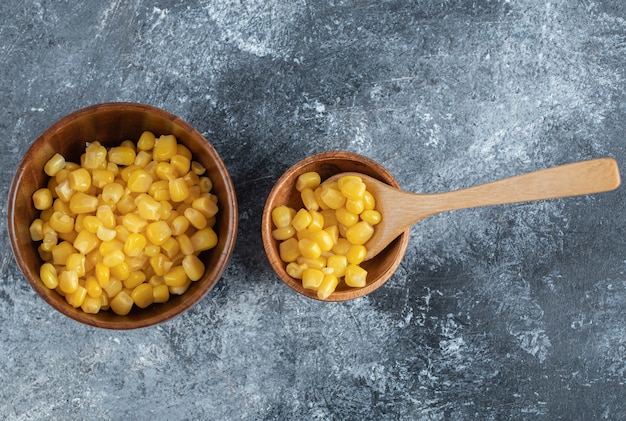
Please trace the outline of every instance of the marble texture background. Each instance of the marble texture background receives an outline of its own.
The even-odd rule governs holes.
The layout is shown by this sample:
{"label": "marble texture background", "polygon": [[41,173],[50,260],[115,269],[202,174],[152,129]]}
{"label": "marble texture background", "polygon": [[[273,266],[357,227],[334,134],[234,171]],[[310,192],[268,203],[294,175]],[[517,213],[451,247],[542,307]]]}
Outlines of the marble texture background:
{"label": "marble texture background", "polygon": [[452,212],[431,217],[414,227],[406,259],[388,283],[369,297],[346,303],[322,303],[297,296],[274,275],[263,253],[259,223],[266,195],[282,172],[302,157],[337,148],[364,154],[383,164],[407,190],[422,192],[448,191],[573,161],[612,156],[626,169],[624,142],[626,114],[626,3],[610,0],[547,2],[537,0],[447,1],[372,0],[71,1],[7,0],[0,5],[0,192],[5,198],[18,163],[31,142],[58,118],[83,106],[110,101],[136,101],[158,106],[182,117],[201,131],[221,154],[234,180],[240,205],[240,231],[233,259],[216,288],[188,312],[159,326],[124,333],[81,326],[54,311],[33,293],[20,273],[8,245],[5,199],[1,207],[0,313],[0,418],[15,420],[64,419],[116,420],[123,419],[307,420],[626,419],[626,249],[623,189],[598,195]]}

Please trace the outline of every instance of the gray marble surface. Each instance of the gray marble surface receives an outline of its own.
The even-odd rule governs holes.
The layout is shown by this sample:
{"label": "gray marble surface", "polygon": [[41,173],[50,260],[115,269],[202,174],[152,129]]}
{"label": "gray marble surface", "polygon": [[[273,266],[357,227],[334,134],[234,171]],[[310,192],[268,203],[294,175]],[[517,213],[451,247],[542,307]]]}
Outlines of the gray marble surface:
{"label": "gray marble surface", "polygon": [[2,201],[0,280],[0,413],[2,419],[128,419],[301,420],[626,419],[626,243],[624,218],[625,190],[590,196],[452,212],[432,217],[414,226],[406,258],[387,284],[366,298],[346,303],[323,303],[299,297],[276,277],[264,257],[259,226],[264,200],[276,179],[293,163],[313,153],[341,149],[362,153],[385,165],[405,189],[420,192],[448,191],[572,161],[611,156],[626,168],[624,140],[626,125],[626,3],[612,0],[548,1],[538,0],[448,1],[358,0],[84,1],[4,0],[0,5],[0,193],[6,198],[15,169],[30,143],[58,118],[81,107],[107,101],[134,101],[158,106],[182,117],[201,131],[222,155],[236,186],[240,207],[240,231],[233,259],[216,288],[187,313],[159,326],[122,333],[83,326],[57,313],[35,295],[22,276],[7,244],[6,201]]}

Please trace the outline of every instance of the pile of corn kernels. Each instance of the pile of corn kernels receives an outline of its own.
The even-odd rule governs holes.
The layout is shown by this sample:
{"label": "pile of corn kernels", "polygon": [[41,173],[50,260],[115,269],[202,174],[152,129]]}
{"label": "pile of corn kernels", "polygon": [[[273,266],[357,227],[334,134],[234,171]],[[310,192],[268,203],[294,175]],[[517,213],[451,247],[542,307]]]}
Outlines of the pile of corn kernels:
{"label": "pile of corn kernels", "polygon": [[193,160],[192,153],[172,135],[156,136],[146,130],[136,142],[124,141],[118,146],[107,149],[97,141],[87,145],[79,163],[67,162],[63,156],[56,154],[45,164],[44,171],[50,178],[47,186],[37,190],[32,197],[35,208],[42,212],[30,225],[30,238],[38,244],[38,252],[44,262],[40,269],[40,278],[45,286],[63,296],[69,304],[90,314],[109,309],[119,315],[127,315],[133,307],[145,308],[155,303],[166,303],[172,294],[182,294],[205,273],[205,266],[198,256],[200,252],[216,247],[218,239],[214,229],[218,209],[217,196],[212,193],[212,182],[201,164]]}
{"label": "pile of corn kernels", "polygon": [[275,229],[271,232],[274,239],[280,241],[279,247],[280,257],[286,265],[286,271],[291,277],[301,280],[304,288],[315,291],[319,299],[326,299],[334,292],[341,281],[350,287],[365,287],[367,280],[367,271],[360,266],[368,252],[364,245],[373,235],[375,225],[381,221],[381,214],[375,210],[375,200],[359,176],[344,176],[333,182],[321,183],[321,176],[315,172],[308,172],[299,176],[295,186],[301,197],[304,207],[298,210],[282,205],[272,210],[272,219]]}

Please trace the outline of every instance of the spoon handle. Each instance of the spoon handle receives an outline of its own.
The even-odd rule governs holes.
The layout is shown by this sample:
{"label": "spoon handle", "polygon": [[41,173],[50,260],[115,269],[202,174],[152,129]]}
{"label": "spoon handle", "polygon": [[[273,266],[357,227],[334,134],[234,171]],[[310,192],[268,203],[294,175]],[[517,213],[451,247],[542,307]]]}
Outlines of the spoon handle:
{"label": "spoon handle", "polygon": [[617,162],[611,158],[596,159],[558,166],[460,190],[432,195],[435,203],[436,208],[432,214],[450,210],[542,200],[603,192],[613,190],[620,185],[620,176]]}

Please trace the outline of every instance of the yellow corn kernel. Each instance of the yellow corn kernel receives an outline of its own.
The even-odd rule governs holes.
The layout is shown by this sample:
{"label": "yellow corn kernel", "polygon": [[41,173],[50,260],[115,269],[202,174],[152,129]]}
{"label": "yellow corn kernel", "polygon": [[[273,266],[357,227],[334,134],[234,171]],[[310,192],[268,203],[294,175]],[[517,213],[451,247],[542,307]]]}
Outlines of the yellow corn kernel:
{"label": "yellow corn kernel", "polygon": [[[333,225],[334,226],[329,226],[324,228],[324,232],[325,230],[330,236],[332,240],[333,247],[337,242],[339,238],[339,230],[337,226]],[[332,246],[331,249],[332,251]]]}
{"label": "yellow corn kernel", "polygon": [[298,249],[301,255],[307,258],[312,259],[316,259],[320,257],[322,251],[318,243],[313,240],[305,238],[298,241]]}
{"label": "yellow corn kernel", "polygon": [[69,181],[66,179],[57,184],[54,191],[59,198],[64,201],[69,202],[69,201],[74,193],[74,192],[69,185]]}
{"label": "yellow corn kernel", "polygon": [[57,266],[65,265],[67,259],[71,254],[75,252],[74,247],[73,249],[72,244],[66,241],[62,241],[62,242],[52,246],[50,250],[51,254],[52,263]]}
{"label": "yellow corn kernel", "polygon": [[361,214],[360,216],[362,220],[367,222],[371,225],[375,225],[379,223],[382,219],[382,215],[378,211],[374,210],[364,210]]}
{"label": "yellow corn kernel", "polygon": [[140,217],[146,220],[156,220],[160,219],[161,209],[161,203],[146,194],[142,194],[137,197],[135,202],[137,206],[137,211]]}
{"label": "yellow corn kernel", "polygon": [[105,293],[104,293],[100,295],[100,305],[101,305],[100,309],[103,310],[109,310],[110,306],[110,300],[107,294]]}
{"label": "yellow corn kernel", "polygon": [[83,254],[87,255],[99,245],[99,240],[96,235],[86,230],[81,230],[77,235],[75,239],[73,244],[74,248]]}
{"label": "yellow corn kernel", "polygon": [[142,168],[134,164],[124,167],[120,170],[119,178],[121,183],[125,184],[127,183],[130,177],[133,172],[139,169],[141,169]]}
{"label": "yellow corn kernel", "polygon": [[50,227],[59,233],[69,233],[73,231],[74,227],[74,219],[68,215],[60,212],[53,212],[51,216],[49,221]]}
{"label": "yellow corn kernel", "polygon": [[188,170],[184,175],[183,178],[187,184],[191,187],[192,186],[199,186],[200,177],[192,171]]}
{"label": "yellow corn kernel", "polygon": [[52,208],[54,213],[55,212],[59,212],[64,213],[69,215],[69,214],[73,213],[71,210],[68,202],[65,202],[58,198],[54,200]]}
{"label": "yellow corn kernel", "polygon": [[161,253],[149,258],[150,265],[154,271],[155,275],[161,276],[165,275],[171,268],[173,264],[166,256]]}
{"label": "yellow corn kernel", "polygon": [[191,243],[194,247],[194,249],[197,253],[206,250],[210,249],[216,246],[218,241],[217,235],[213,229],[209,227],[196,231],[190,238]]}
{"label": "yellow corn kernel", "polygon": [[101,262],[97,262],[95,266],[95,275],[101,287],[105,288],[109,285],[111,280],[110,275],[110,268]]}
{"label": "yellow corn kernel", "polygon": [[109,229],[114,229],[117,224],[116,218],[114,213],[112,207],[108,205],[99,205],[96,210],[96,217],[102,222],[103,226]]}
{"label": "yellow corn kernel", "polygon": [[204,229],[207,225],[207,219],[202,213],[195,209],[190,207],[184,210],[184,215],[189,221],[192,226],[197,229]]}
{"label": "yellow corn kernel", "polygon": [[327,267],[333,269],[333,274],[340,278],[345,276],[345,271],[347,267],[348,263],[346,255],[333,255],[327,258]]}
{"label": "yellow corn kernel", "polygon": [[347,229],[346,234],[346,238],[353,244],[365,244],[372,236],[374,232],[374,229],[372,225],[365,221],[360,221]]}
{"label": "yellow corn kernel", "polygon": [[103,187],[101,195],[102,199],[106,204],[113,205],[118,203],[125,193],[125,189],[123,185],[117,182],[113,182],[108,184]]}
{"label": "yellow corn kernel", "polygon": [[86,169],[81,167],[75,170],[69,172],[67,177],[70,187],[74,190],[83,192],[87,191],[91,187],[92,181],[90,172]]}
{"label": "yellow corn kernel", "polygon": [[351,227],[356,224],[359,220],[359,214],[354,214],[348,211],[344,206],[336,210],[336,217],[339,223],[347,227]]}
{"label": "yellow corn kernel", "polygon": [[309,268],[305,268],[302,274],[302,284],[304,288],[316,291],[318,289],[324,278],[324,274],[321,270],[317,269]]}
{"label": "yellow corn kernel", "polygon": [[350,199],[346,199],[345,209],[348,211],[353,214],[360,215],[365,209],[364,201],[362,199],[356,200]]}
{"label": "yellow corn kernel", "polygon": [[133,306],[134,302],[131,296],[125,291],[121,291],[116,295],[114,297],[110,302],[110,307],[112,311],[121,316],[125,316],[129,314]]}
{"label": "yellow corn kernel", "polygon": [[155,303],[164,303],[168,301],[169,299],[169,289],[167,285],[163,284],[163,285],[154,286],[152,292],[153,290],[153,299]]}
{"label": "yellow corn kernel", "polygon": [[367,271],[361,267],[357,265],[353,264],[349,264],[346,271],[344,280],[347,286],[360,288],[366,286],[367,276]]}
{"label": "yellow corn kernel", "polygon": [[330,209],[324,202],[321,197],[321,193],[322,193],[323,188],[321,185],[317,187],[319,188],[314,189],[314,193],[316,200],[319,204],[320,210],[328,210]]}
{"label": "yellow corn kernel", "polygon": [[176,154],[179,155],[181,155],[188,158],[190,161],[192,158],[192,153],[185,145],[178,143],[177,144],[177,150]]}
{"label": "yellow corn kernel", "polygon": [[322,216],[324,220],[324,224],[323,228],[326,228],[330,226],[337,226],[338,224],[335,213],[336,213],[335,210],[329,209],[325,209],[320,211],[320,213]]}
{"label": "yellow corn kernel", "polygon": [[295,215],[295,210],[284,205],[282,205],[273,209],[271,213],[271,218],[273,223],[276,228],[281,228],[286,227],[291,225],[293,216]]}
{"label": "yellow corn kernel", "polygon": [[56,245],[58,241],[58,234],[55,230],[51,228],[49,222],[44,222],[42,228],[43,237],[41,246],[44,251],[51,251],[52,247]]}
{"label": "yellow corn kernel", "polygon": [[182,215],[178,215],[173,219],[171,223],[171,227],[172,235],[177,236],[185,233],[189,227],[190,224],[188,219],[184,216]]}
{"label": "yellow corn kernel", "polygon": [[110,298],[112,298],[119,294],[123,289],[123,283],[119,280],[112,278],[111,279],[111,280],[107,286],[103,286],[102,288],[105,294]]}
{"label": "yellow corn kernel", "polygon": [[131,233],[139,233],[143,232],[146,228],[149,223],[144,219],[138,215],[133,213],[128,213],[123,216],[121,221],[123,226]]}
{"label": "yellow corn kernel", "polygon": [[57,275],[57,271],[55,267],[52,263],[43,263],[40,268],[40,277],[43,283],[47,288],[51,289],[55,289],[59,284]]}
{"label": "yellow corn kernel", "polygon": [[351,245],[345,255],[348,261],[348,263],[357,265],[362,263],[367,253],[366,248],[362,245]]}
{"label": "yellow corn kernel", "polygon": [[170,197],[173,202],[181,202],[188,198],[190,194],[190,189],[186,182],[185,182],[183,178],[178,178],[169,181],[168,186]]}
{"label": "yellow corn kernel", "polygon": [[122,261],[121,263],[110,268],[110,272],[113,277],[121,281],[125,281],[129,277],[130,273],[130,268],[127,262],[126,261]]}
{"label": "yellow corn kernel", "polygon": [[82,166],[88,169],[99,169],[103,167],[106,163],[107,152],[106,148],[97,141],[94,141],[86,146],[84,156],[83,154]]}
{"label": "yellow corn kernel", "polygon": [[334,240],[332,236],[328,232],[324,230],[316,230],[311,232],[311,234],[309,238],[317,244],[321,252],[327,252],[331,250],[334,245]]}
{"label": "yellow corn kernel", "polygon": [[98,227],[102,225],[102,222],[94,215],[85,215],[82,219],[82,225],[85,230],[89,232],[94,234],[98,231]]}
{"label": "yellow corn kernel", "polygon": [[109,267],[110,268],[112,268],[124,262],[124,256],[125,258],[123,251],[119,250],[113,250],[112,252],[108,254],[103,256],[103,258],[102,263]]}
{"label": "yellow corn kernel", "polygon": [[147,172],[142,169],[137,169],[131,173],[127,182],[127,187],[131,192],[138,193],[147,193],[153,181],[153,178]]}
{"label": "yellow corn kernel", "polygon": [[158,181],[153,181],[148,190],[148,194],[158,201],[165,200],[170,200],[169,185],[168,187],[169,180],[156,180]]}
{"label": "yellow corn kernel", "polygon": [[29,227],[29,232],[31,240],[37,242],[37,241],[41,241],[43,238],[43,220],[39,218],[38,218],[34,220],[33,221]]}
{"label": "yellow corn kernel", "polygon": [[168,162],[158,162],[154,168],[155,173],[158,179],[162,181],[169,181],[178,178],[178,174],[175,167]]}
{"label": "yellow corn kernel", "polygon": [[107,185],[114,182],[115,175],[112,171],[104,169],[94,169],[91,174],[92,180],[92,185],[97,187],[101,189]]}
{"label": "yellow corn kernel", "polygon": [[346,198],[354,200],[359,200],[363,198],[364,193],[366,190],[366,186],[363,182],[361,178],[356,176],[343,176],[338,181],[338,185],[341,192]]}
{"label": "yellow corn kernel", "polygon": [[309,189],[314,190],[320,185],[321,179],[320,175],[315,172],[307,172],[302,174],[297,178],[296,183],[296,190],[301,192],[305,189]]}
{"label": "yellow corn kernel", "polygon": [[185,285],[190,279],[186,273],[182,265],[180,266],[175,266],[171,268],[168,272],[163,275],[164,280],[166,285],[170,287],[177,287]]}
{"label": "yellow corn kernel", "polygon": [[279,254],[282,261],[286,263],[293,262],[297,259],[300,255],[298,244],[298,240],[294,237],[293,237],[283,241],[279,245]]}
{"label": "yellow corn kernel", "polygon": [[193,281],[197,281],[201,278],[205,271],[205,266],[201,260],[195,255],[188,255],[183,258],[182,262],[182,266],[185,272],[189,279]]}
{"label": "yellow corn kernel", "polygon": [[103,256],[108,254],[116,250],[123,250],[124,248],[124,243],[123,243],[119,240],[114,238],[114,239],[100,242],[99,249],[98,248],[99,253]]}
{"label": "yellow corn kernel", "polygon": [[170,228],[166,221],[156,221],[149,224],[146,229],[146,237],[148,241],[152,244],[156,245],[160,245],[164,243],[167,239],[171,237],[172,233]]}
{"label": "yellow corn kernel", "polygon": [[58,276],[59,287],[64,294],[70,294],[74,292],[78,289],[79,285],[78,276],[75,271],[71,271],[63,270]]}
{"label": "yellow corn kernel", "polygon": [[109,241],[115,238],[117,233],[116,233],[115,229],[111,229],[107,228],[103,225],[99,225],[97,228],[96,235],[100,240],[105,241]]}
{"label": "yellow corn kernel", "polygon": [[179,245],[180,251],[183,255],[190,255],[195,253],[195,250],[193,245],[190,239],[186,234],[183,234],[176,237],[176,241],[177,241]]}
{"label": "yellow corn kernel", "polygon": [[[191,164],[190,168],[193,173],[199,176],[200,176],[206,172],[206,168],[203,165],[196,161],[192,161]],[[210,189],[206,191],[210,191],[212,189],[208,188]]]}
{"label": "yellow corn kernel", "polygon": [[134,164],[136,153],[134,149],[129,147],[123,146],[117,146],[109,149],[108,154],[108,160],[116,165],[129,166]]}
{"label": "yellow corn kernel", "polygon": [[146,151],[150,150],[154,147],[155,141],[155,136],[152,132],[148,131],[144,131],[140,136],[137,142],[137,147],[139,150]]}
{"label": "yellow corn kernel", "polygon": [[304,267],[312,268],[320,270],[324,269],[327,265],[327,259],[323,256],[318,257],[320,258],[314,259],[310,259],[303,256],[298,256],[296,260],[297,263]]}
{"label": "yellow corn kernel", "polygon": [[312,218],[311,222],[307,228],[311,230],[319,230],[323,229],[325,223],[323,215],[319,212],[314,210],[310,210],[309,212]]}
{"label": "yellow corn kernel", "polygon": [[300,231],[308,227],[310,223],[311,223],[313,219],[310,213],[305,209],[300,209],[292,219],[292,225],[296,231]]}
{"label": "yellow corn kernel", "polygon": [[72,306],[72,307],[76,308],[80,307],[83,303],[87,295],[87,292],[85,288],[79,285],[75,291],[71,293],[69,293],[65,296],[66,302]]}
{"label": "yellow corn kernel", "polygon": [[125,288],[133,289],[139,285],[145,282],[146,278],[145,272],[141,271],[133,271],[131,272],[130,272],[128,277],[123,281],[123,284]]}
{"label": "yellow corn kernel", "polygon": [[40,188],[33,193],[32,198],[34,206],[37,210],[43,210],[47,209],[51,207],[53,203],[53,198],[51,189],[45,188]]}
{"label": "yellow corn kernel", "polygon": [[82,192],[78,192],[75,194],[73,194],[69,201],[69,208],[72,213],[77,214],[81,214],[94,212],[98,206],[98,198],[94,196]]}
{"label": "yellow corn kernel", "polygon": [[123,215],[134,211],[136,208],[135,198],[129,194],[127,195],[123,195],[121,199],[117,202],[116,209],[119,213]]}
{"label": "yellow corn kernel", "polygon": [[216,215],[219,209],[217,203],[212,200],[212,198],[207,195],[202,195],[191,202],[192,207],[200,212],[207,218],[212,217]]}
{"label": "yellow corn kernel", "polygon": [[201,192],[206,193],[211,192],[213,187],[212,181],[209,177],[205,176],[201,177],[199,181],[198,187],[199,185]]}
{"label": "yellow corn kernel", "polygon": [[130,295],[136,306],[140,308],[145,308],[153,304],[154,300],[153,292],[153,288],[150,284],[146,283],[142,283],[133,289]]}
{"label": "yellow corn kernel", "polygon": [[180,248],[178,241],[174,237],[169,237],[161,246],[162,252],[169,258],[167,259],[173,260],[179,254]]}
{"label": "yellow corn kernel", "polygon": [[159,254],[160,252],[160,246],[151,244],[147,244],[144,250],[144,254],[149,257],[153,257]]}
{"label": "yellow corn kernel", "polygon": [[89,314],[96,314],[102,309],[100,296],[95,298],[87,295],[84,299],[80,307],[81,307],[82,311]]}
{"label": "yellow corn kernel", "polygon": [[149,278],[148,282],[154,288],[161,285],[165,285],[165,280],[164,282],[163,276],[153,275]]}
{"label": "yellow corn kernel", "polygon": [[65,167],[66,163],[65,159],[60,153],[55,153],[46,163],[44,166],[44,171],[48,176],[53,177],[62,169]]}
{"label": "yellow corn kernel", "polygon": [[86,290],[88,296],[95,298],[99,298],[102,293],[102,288],[99,282],[96,277],[92,275],[86,278],[84,286]]}
{"label": "yellow corn kernel", "polygon": [[191,163],[190,159],[186,156],[177,154],[170,158],[170,163],[175,169],[178,174],[183,175],[188,173],[190,169],[190,165]]}
{"label": "yellow corn kernel", "polygon": [[[54,177],[57,183],[57,185],[63,181],[67,181],[67,174],[70,172],[69,163],[66,163],[66,167],[58,171]],[[69,186],[69,181],[68,183],[68,188]]]}
{"label": "yellow corn kernel", "polygon": [[73,253],[68,256],[66,261],[65,266],[66,271],[72,271],[76,272],[76,273],[79,278],[85,276],[85,267],[86,259],[84,255],[80,253]]}
{"label": "yellow corn kernel", "polygon": [[346,197],[337,189],[330,186],[324,185],[320,193],[320,199],[328,208],[333,209],[338,209],[344,206],[346,201]]}
{"label": "yellow corn kernel", "polygon": [[181,295],[185,293],[191,285],[192,281],[188,280],[184,285],[178,286],[168,286],[169,291],[171,296],[172,295]]}
{"label": "yellow corn kernel", "polygon": [[147,240],[145,236],[139,233],[132,233],[128,235],[125,241],[124,248],[124,252],[127,256],[134,257],[138,256],[142,254],[147,243]]}
{"label": "yellow corn kernel", "polygon": [[142,150],[136,153],[136,155],[135,160],[133,164],[142,168],[146,167],[151,161],[152,163],[152,154],[149,152]]}
{"label": "yellow corn kernel", "polygon": [[294,228],[290,226],[285,226],[287,227],[277,228],[272,231],[272,237],[276,240],[283,241],[288,239],[294,236],[296,232]]}
{"label": "yellow corn kernel", "polygon": [[303,203],[305,208],[310,211],[313,210],[317,211],[319,208],[319,204],[317,201],[313,190],[309,188],[306,188],[301,191],[301,199]]}
{"label": "yellow corn kernel", "polygon": [[148,258],[149,257],[144,254],[135,257],[129,256],[128,255],[125,261],[128,263],[131,272],[136,271],[142,270],[147,267]]}
{"label": "yellow corn kernel", "polygon": [[335,290],[338,284],[338,277],[334,274],[328,274],[324,276],[317,290],[317,297],[322,300],[324,300],[330,296]]}
{"label": "yellow corn kernel", "polygon": [[363,197],[364,207],[365,210],[371,210],[375,209],[376,203],[374,196],[368,191],[366,190]]}
{"label": "yellow corn kernel", "polygon": [[161,135],[155,142],[153,150],[153,158],[158,161],[165,161],[171,159],[177,152],[177,141],[175,136],[171,135]]}
{"label": "yellow corn kernel", "polygon": [[287,274],[292,277],[296,279],[302,279],[302,275],[305,268],[305,267],[295,262],[291,262],[287,264],[286,269]]}

